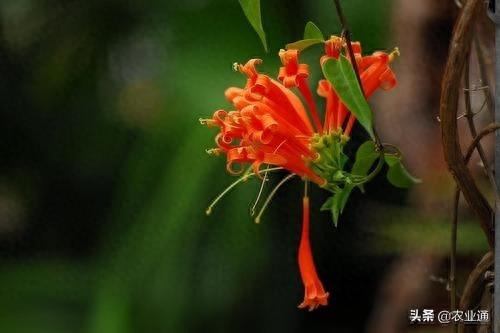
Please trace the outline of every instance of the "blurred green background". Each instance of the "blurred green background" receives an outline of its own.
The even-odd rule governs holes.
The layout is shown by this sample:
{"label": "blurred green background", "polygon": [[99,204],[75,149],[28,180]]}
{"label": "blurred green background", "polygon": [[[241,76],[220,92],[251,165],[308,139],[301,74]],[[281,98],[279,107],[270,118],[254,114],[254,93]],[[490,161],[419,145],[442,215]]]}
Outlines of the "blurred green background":
{"label": "blurred green background", "polygon": [[[0,8],[0,333],[29,333],[226,332],[309,332],[318,328],[339,332],[363,332],[375,301],[377,286],[398,252],[398,244],[419,243],[422,238],[397,225],[404,222],[397,210],[405,204],[406,192],[388,187],[382,177],[369,187],[367,196],[354,195],[337,230],[332,226],[329,215],[318,211],[327,194],[313,189],[313,244],[318,271],[331,295],[330,306],[312,313],[297,310],[303,292],[296,261],[300,230],[300,202],[302,185],[297,180],[285,185],[258,226],[246,215],[260,184],[249,181],[223,199],[210,217],[204,216],[207,203],[233,180],[225,171],[224,159],[209,157],[203,150],[213,145],[214,132],[199,125],[198,117],[207,117],[216,109],[228,107],[223,94],[226,87],[243,84],[244,78],[231,70],[232,63],[255,57],[264,58],[263,70],[275,75],[278,67],[277,51],[288,42],[300,39],[305,22],[313,19],[325,33],[340,33],[332,1],[262,1],[263,20],[271,51],[266,55],[236,1],[225,0],[147,1],[89,0],[85,1],[25,0],[2,0]],[[388,23],[392,1],[345,1],[345,10],[356,39],[362,40],[366,51],[391,48]],[[375,218],[366,219],[366,200],[390,206],[396,213],[387,210],[380,222],[393,226],[378,229]],[[482,236],[473,227],[467,238],[470,252],[477,253],[484,248]],[[446,249],[447,225],[439,222],[429,233],[443,235],[442,249]],[[321,54],[311,50],[311,60]]]}

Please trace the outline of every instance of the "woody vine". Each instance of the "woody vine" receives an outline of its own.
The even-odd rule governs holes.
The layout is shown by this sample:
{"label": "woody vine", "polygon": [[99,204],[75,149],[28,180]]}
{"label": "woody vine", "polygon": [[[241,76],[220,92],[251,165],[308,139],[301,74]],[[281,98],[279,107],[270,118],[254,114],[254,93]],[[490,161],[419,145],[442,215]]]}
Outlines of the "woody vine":
{"label": "woody vine", "polygon": [[[490,83],[486,71],[486,63],[482,43],[475,32],[480,18],[486,13],[485,1],[480,0],[469,0],[456,2],[461,8],[461,12],[454,29],[452,38],[442,86],[440,106],[440,115],[444,155],[450,171],[456,183],[451,228],[450,269],[449,281],[451,309],[469,310],[479,307],[482,299],[486,299],[486,305],[492,310],[492,289],[494,236],[493,231],[494,211],[487,198],[486,193],[481,192],[468,166],[469,159],[476,150],[482,162],[485,173],[488,177],[495,200],[499,200],[499,192],[491,166],[481,142],[484,137],[500,129],[500,123],[491,123],[479,131],[476,127],[475,116],[482,110],[473,110],[471,103],[471,93],[482,93],[484,100],[483,107],[487,108],[492,119],[494,106]],[[458,290],[456,283],[456,261],[458,225],[459,219],[458,212],[459,200],[462,195],[470,208],[474,213],[488,243],[490,250],[482,258],[469,275],[462,292]],[[472,138],[465,153],[460,149],[460,140],[463,134],[458,131],[458,121],[465,118]],[[473,64],[478,66],[483,86],[479,89],[472,89],[470,81],[470,68]],[[474,326],[454,325],[454,332],[476,332],[479,328]],[[465,117],[458,116],[459,98],[464,98],[465,112]],[[476,54],[477,64],[472,63],[470,55],[473,50]],[[490,326],[487,331],[492,331]]]}

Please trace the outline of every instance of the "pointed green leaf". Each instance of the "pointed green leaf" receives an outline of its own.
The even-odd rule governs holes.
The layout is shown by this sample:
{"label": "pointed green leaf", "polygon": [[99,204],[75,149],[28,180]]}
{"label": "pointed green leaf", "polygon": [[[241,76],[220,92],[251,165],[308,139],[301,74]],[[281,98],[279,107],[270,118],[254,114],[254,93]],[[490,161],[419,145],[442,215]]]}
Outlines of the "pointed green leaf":
{"label": "pointed green leaf", "polygon": [[313,22],[310,21],[306,24],[304,34],[304,39],[318,39],[322,41],[324,40],[324,37],[321,31]]}
{"label": "pointed green leaf", "polygon": [[405,168],[402,163],[399,163],[394,166],[390,168],[387,174],[387,178],[391,184],[397,187],[402,188],[408,188],[416,184],[421,183],[421,180],[412,176]]}
{"label": "pointed green leaf", "polygon": [[351,173],[355,175],[359,175],[363,176],[367,175],[371,168],[374,162],[380,157],[380,153],[376,149],[375,143],[370,140],[362,144],[358,149],[356,153],[356,159],[352,168]]}
{"label": "pointed green leaf", "polygon": [[260,38],[266,52],[268,51],[266,36],[262,24],[260,4],[260,0],[239,0],[239,2],[245,15],[253,28],[256,32]]}
{"label": "pointed green leaf", "polygon": [[340,54],[339,59],[328,59],[323,65],[323,72],[325,77],[333,86],[342,101],[351,112],[355,115],[359,122],[366,130],[373,139],[374,137],[372,119],[373,119],[372,112],[362,92],[357,80],[355,73],[351,64],[345,56],[341,55]]}
{"label": "pointed green leaf", "polygon": [[[351,174],[357,176],[367,176],[373,165],[380,157],[380,153],[376,149],[375,143],[370,140],[362,144],[358,149],[356,153],[356,157],[355,161],[351,170]],[[364,188],[363,184],[359,184],[358,186],[360,190],[364,193]]]}
{"label": "pointed green leaf", "polygon": [[387,174],[387,178],[390,183],[396,187],[401,188],[408,188],[416,184],[421,183],[420,179],[416,178],[409,173],[404,166],[400,157],[393,155],[385,155],[385,160],[389,168]]}
{"label": "pointed green leaf", "polygon": [[337,192],[326,201],[321,208],[322,211],[329,210],[331,211],[333,221],[335,226],[337,226],[340,214],[344,211],[343,210],[354,187],[351,185],[347,185],[338,192]]}
{"label": "pointed green leaf", "polygon": [[300,51],[301,51],[313,45],[318,44],[323,42],[323,40],[321,39],[303,39],[286,45],[286,49],[296,49]]}
{"label": "pointed green leaf", "polygon": [[331,210],[331,208],[333,204],[333,196],[332,196],[328,198],[325,202],[320,209],[322,211],[326,211]]}
{"label": "pointed green leaf", "polygon": [[389,154],[385,154],[384,157],[386,163],[389,167],[393,167],[395,165],[399,163],[401,163],[401,158],[398,156]]}

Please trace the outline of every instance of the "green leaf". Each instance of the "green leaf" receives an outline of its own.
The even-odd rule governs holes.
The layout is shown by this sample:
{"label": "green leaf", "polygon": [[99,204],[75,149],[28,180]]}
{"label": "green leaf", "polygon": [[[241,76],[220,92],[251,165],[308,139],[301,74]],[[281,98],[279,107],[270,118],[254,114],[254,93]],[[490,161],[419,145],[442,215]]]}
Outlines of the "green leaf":
{"label": "green leaf", "polygon": [[304,39],[291,43],[287,44],[286,47],[288,49],[296,49],[301,51],[313,45],[325,42],[324,41],[324,38],[322,33],[318,27],[314,23],[309,21],[305,27],[304,35]]}
{"label": "green leaf", "polygon": [[300,51],[301,51],[307,48],[316,44],[322,43],[324,41],[321,39],[303,39],[286,45],[286,49],[296,49]]}
{"label": "green leaf", "polygon": [[[367,176],[375,161],[380,157],[380,153],[376,150],[376,146],[373,141],[369,140],[362,144],[358,149],[356,153],[356,157],[355,161],[351,170],[351,174],[357,176]],[[364,188],[363,184],[359,184],[358,186],[360,190],[364,193]]]}
{"label": "green leaf", "polygon": [[309,21],[305,26],[304,37],[305,40],[310,39],[318,39],[322,41],[324,41],[324,37],[321,31],[313,22]]}
{"label": "green leaf", "polygon": [[337,227],[339,218],[340,215],[343,211],[354,186],[350,185],[346,185],[344,188],[337,192],[326,201],[321,208],[322,211],[329,210],[331,211],[332,217],[335,227]]}
{"label": "green leaf", "polygon": [[355,175],[360,175],[362,176],[367,175],[373,164],[380,156],[380,153],[376,149],[375,143],[370,140],[362,144],[358,149],[356,153],[356,158],[354,164],[352,168],[351,173]]}
{"label": "green leaf", "polygon": [[351,112],[355,115],[359,122],[366,130],[373,140],[374,136],[373,127],[373,118],[371,109],[366,100],[358,83],[355,73],[351,64],[345,56],[341,55],[340,54],[339,59],[328,59],[323,65],[323,71],[324,75],[333,86],[342,101]]}
{"label": "green leaf", "polygon": [[256,32],[261,40],[261,41],[266,52],[268,52],[266,37],[262,24],[260,4],[260,0],[238,0],[241,6],[245,15],[253,28]]}
{"label": "green leaf", "polygon": [[401,163],[401,158],[398,156],[389,154],[385,154],[384,158],[386,163],[389,167],[393,167],[395,165],[399,163]]}
{"label": "green leaf", "polygon": [[334,196],[330,196],[324,203],[320,209],[320,211],[326,211],[331,210],[333,203]]}
{"label": "green leaf", "polygon": [[400,157],[393,155],[385,155],[385,160],[389,168],[387,174],[387,178],[390,183],[396,187],[401,188],[408,188],[416,184],[421,183],[420,179],[416,178],[409,173],[404,166]]}

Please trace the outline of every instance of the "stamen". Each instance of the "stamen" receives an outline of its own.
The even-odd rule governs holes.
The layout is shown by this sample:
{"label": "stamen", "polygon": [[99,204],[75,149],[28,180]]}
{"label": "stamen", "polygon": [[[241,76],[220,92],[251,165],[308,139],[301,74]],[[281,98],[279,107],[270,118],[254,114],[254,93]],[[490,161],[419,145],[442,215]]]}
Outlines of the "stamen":
{"label": "stamen", "polygon": [[257,197],[252,207],[251,208],[251,216],[254,216],[255,214],[255,210],[257,205],[260,200],[261,195],[262,195],[265,184],[268,180],[267,178],[268,172],[264,173],[264,176],[261,183]]}
{"label": "stamen", "polygon": [[208,125],[212,122],[214,121],[211,119],[199,118],[199,121],[201,125]]}
{"label": "stamen", "polygon": [[[251,216],[254,216],[255,214],[255,210],[257,205],[260,200],[261,195],[262,195],[265,184],[267,181],[268,174],[267,170],[264,174],[258,194],[254,203],[251,209]],[[276,148],[273,153],[276,154],[283,144],[285,144],[287,140],[285,140],[279,144]],[[266,167],[269,167],[269,164],[267,164]]]}
{"label": "stamen", "polygon": [[210,149],[206,149],[206,153],[209,155],[214,156],[219,156],[221,154],[222,150],[219,148],[212,148]]}
{"label": "stamen", "polygon": [[400,56],[400,52],[398,47],[395,47],[393,51],[389,54],[389,62],[392,62],[395,58]]}
{"label": "stamen", "polygon": [[260,219],[265,210],[274,196],[282,185],[283,185],[289,180],[296,175],[294,174],[290,174],[281,180],[275,187],[271,192],[261,208],[260,212],[259,213],[255,219],[255,223],[260,223]]}
{"label": "stamen", "polygon": [[233,71],[238,72],[239,70],[239,66],[241,65],[236,62],[234,62],[232,66]]}
{"label": "stamen", "polygon": [[[242,176],[237,180],[231,184],[213,200],[206,210],[206,215],[210,215],[214,206],[233,188],[244,181],[257,174],[252,172],[253,173],[249,173]],[[258,174],[265,172],[270,172],[284,169],[281,167],[276,167],[274,168],[270,168],[262,170],[259,171]]]}

